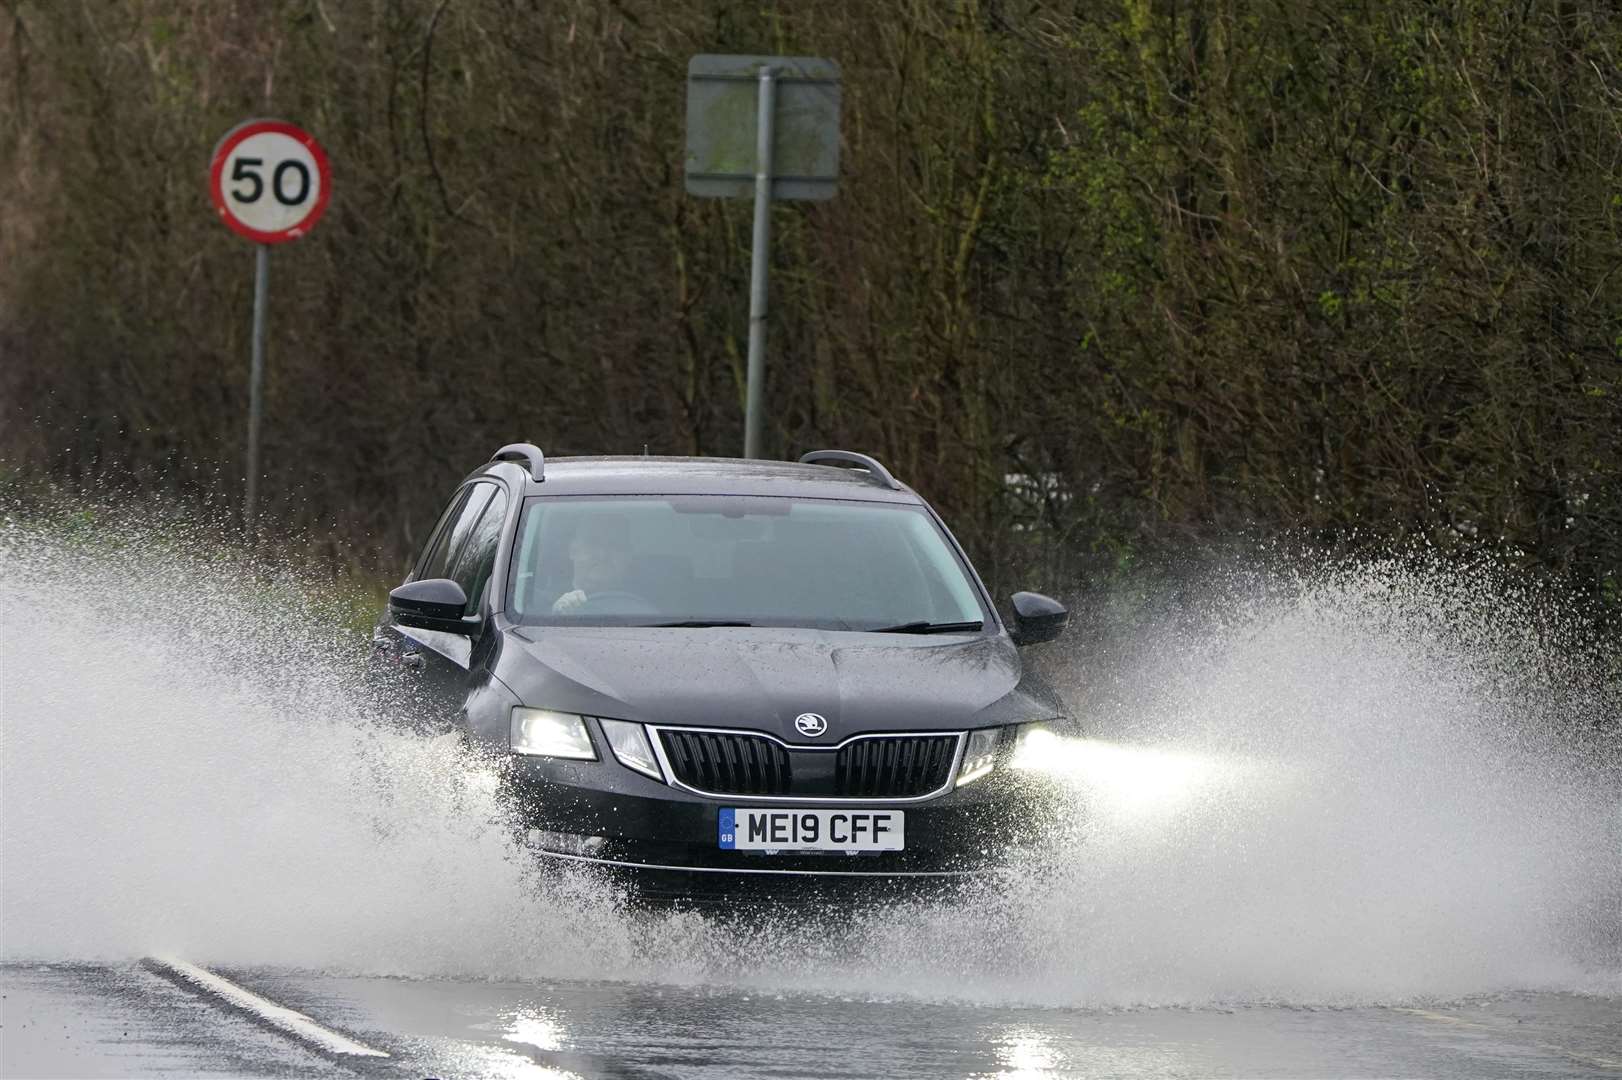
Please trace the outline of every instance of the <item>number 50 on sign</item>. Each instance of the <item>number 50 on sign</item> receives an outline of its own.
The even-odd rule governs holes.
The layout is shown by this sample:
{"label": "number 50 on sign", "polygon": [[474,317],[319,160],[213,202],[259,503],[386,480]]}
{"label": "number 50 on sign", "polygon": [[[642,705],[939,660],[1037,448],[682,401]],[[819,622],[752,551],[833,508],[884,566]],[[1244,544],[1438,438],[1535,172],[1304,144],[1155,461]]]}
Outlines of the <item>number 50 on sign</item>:
{"label": "number 50 on sign", "polygon": [[257,120],[238,125],[221,140],[211,160],[210,191],[215,206],[224,223],[239,234],[262,245],[291,241],[307,233],[325,211],[330,191],[330,174],[326,155],[311,135],[294,125],[278,121]]}

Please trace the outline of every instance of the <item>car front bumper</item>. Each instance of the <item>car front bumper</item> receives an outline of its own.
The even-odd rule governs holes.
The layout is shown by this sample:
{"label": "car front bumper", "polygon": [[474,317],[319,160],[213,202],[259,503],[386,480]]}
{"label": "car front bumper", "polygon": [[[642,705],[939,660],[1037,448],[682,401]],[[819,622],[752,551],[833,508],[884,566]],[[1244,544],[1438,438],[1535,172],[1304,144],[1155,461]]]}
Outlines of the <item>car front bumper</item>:
{"label": "car front bumper", "polygon": [[923,801],[841,800],[836,808],[898,810],[905,813],[906,848],[898,852],[765,852],[722,849],[719,845],[719,811],[727,807],[764,806],[785,809],[829,809],[827,801],[700,795],[661,783],[611,762],[572,762],[535,758],[514,758],[504,775],[504,786],[519,829],[542,855],[563,863],[588,864],[650,899],[779,894],[797,897],[947,893],[995,871],[1009,853],[1040,840],[1050,828],[1051,801],[1040,787],[999,773]]}
{"label": "car front bumper", "polygon": [[716,909],[762,904],[795,906],[836,905],[842,908],[905,901],[952,899],[963,895],[990,877],[992,867],[963,871],[812,870],[747,867],[724,868],[687,866],[564,854],[538,847],[535,854],[545,862],[585,870],[636,902],[645,904],[691,906]]}

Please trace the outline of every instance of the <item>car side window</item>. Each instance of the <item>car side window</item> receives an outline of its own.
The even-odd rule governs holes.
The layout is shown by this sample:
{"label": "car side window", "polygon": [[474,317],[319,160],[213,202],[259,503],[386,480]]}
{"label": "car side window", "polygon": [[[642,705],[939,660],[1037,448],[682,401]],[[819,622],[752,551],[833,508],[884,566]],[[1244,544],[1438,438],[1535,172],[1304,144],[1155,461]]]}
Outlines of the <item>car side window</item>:
{"label": "car side window", "polygon": [[484,512],[468,534],[466,542],[455,558],[454,568],[448,576],[461,585],[467,598],[464,614],[471,615],[477,613],[485,587],[489,581],[493,570],[506,510],[506,500],[500,496],[489,500]]}
{"label": "car side window", "polygon": [[448,577],[449,570],[483,511],[495,492],[495,484],[479,483],[467,487],[448,527],[443,527],[418,571],[417,580]]}
{"label": "car side window", "polygon": [[421,580],[425,576],[422,572],[426,567],[435,551],[440,549],[442,544],[447,543],[450,526],[471,493],[468,489],[461,489],[455,493],[443,511],[430,532],[425,546],[413,562],[409,580]]}

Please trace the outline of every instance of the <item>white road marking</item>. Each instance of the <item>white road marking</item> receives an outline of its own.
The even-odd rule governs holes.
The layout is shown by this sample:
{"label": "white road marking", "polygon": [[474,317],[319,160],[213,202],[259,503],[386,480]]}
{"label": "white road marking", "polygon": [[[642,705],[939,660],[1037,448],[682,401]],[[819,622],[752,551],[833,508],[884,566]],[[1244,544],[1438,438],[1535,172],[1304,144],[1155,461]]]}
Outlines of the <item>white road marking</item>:
{"label": "white road marking", "polygon": [[150,966],[193,985],[197,988],[328,1054],[369,1057],[390,1057],[386,1052],[375,1049],[322,1026],[304,1014],[277,1004],[203,968],[175,958],[149,957],[145,962]]}

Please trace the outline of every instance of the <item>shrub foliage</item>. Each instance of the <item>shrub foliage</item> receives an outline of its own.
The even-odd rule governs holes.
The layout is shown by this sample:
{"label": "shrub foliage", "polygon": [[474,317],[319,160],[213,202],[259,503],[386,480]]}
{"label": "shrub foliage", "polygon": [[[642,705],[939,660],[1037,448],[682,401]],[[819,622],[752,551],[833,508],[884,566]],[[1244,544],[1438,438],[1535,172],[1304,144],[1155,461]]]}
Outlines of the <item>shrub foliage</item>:
{"label": "shrub foliage", "polygon": [[750,205],[688,198],[681,185],[686,61],[700,51],[832,56],[845,72],[844,177],[835,201],[775,208],[768,444],[779,455],[833,445],[870,450],[940,505],[1001,578],[1062,576],[1243,527],[1503,547],[1615,598],[1622,569],[1622,15],[1608,0],[1071,0],[820,0],[670,3],[660,0],[132,0],[115,5],[0,0],[0,453],[16,468],[50,468],[81,481],[228,493],[241,473],[253,252],[212,218],[205,169],[214,141],[242,118],[276,115],[310,127],[333,157],[336,195],[315,233],[272,254],[266,469],[269,520],[336,530],[394,561],[420,541],[447,486],[501,442],[528,438],[555,452],[736,453],[741,445]]}

